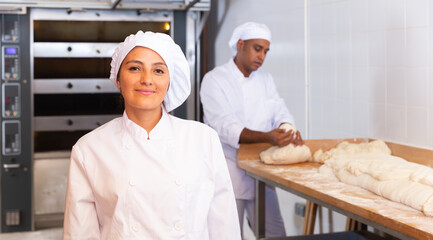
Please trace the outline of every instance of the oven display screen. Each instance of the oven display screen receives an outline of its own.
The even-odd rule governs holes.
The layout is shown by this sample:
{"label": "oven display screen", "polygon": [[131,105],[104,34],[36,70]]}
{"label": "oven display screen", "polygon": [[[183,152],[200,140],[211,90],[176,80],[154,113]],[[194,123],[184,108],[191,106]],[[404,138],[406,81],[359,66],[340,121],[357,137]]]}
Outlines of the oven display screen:
{"label": "oven display screen", "polygon": [[8,55],[16,55],[17,53],[17,48],[12,48],[10,47],[5,49],[5,53]]}

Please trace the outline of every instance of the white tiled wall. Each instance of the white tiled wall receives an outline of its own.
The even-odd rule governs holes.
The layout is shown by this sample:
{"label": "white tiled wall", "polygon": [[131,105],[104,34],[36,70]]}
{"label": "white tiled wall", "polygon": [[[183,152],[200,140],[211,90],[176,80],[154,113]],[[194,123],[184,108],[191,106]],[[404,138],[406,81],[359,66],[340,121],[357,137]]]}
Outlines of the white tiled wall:
{"label": "white tiled wall", "polygon": [[311,101],[310,138],[365,137],[377,138],[429,148],[433,148],[433,119],[431,118],[433,109],[433,49],[433,0],[308,0],[309,23],[310,79],[311,83],[310,96]]}

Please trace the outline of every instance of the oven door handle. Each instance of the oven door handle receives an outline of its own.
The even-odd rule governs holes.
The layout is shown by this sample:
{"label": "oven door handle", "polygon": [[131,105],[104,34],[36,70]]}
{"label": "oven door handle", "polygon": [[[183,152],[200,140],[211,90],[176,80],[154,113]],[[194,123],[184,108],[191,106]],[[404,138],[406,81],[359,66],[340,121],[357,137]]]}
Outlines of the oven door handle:
{"label": "oven door handle", "polygon": [[5,169],[9,169],[20,168],[21,166],[21,164],[3,164],[3,168]]}

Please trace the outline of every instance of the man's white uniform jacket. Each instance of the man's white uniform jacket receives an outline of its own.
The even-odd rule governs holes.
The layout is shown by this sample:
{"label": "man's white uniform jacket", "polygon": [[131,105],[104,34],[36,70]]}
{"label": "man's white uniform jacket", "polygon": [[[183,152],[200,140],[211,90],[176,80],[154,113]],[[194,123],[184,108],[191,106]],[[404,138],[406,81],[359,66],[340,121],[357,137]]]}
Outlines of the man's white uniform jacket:
{"label": "man's white uniform jacket", "polygon": [[253,72],[246,79],[237,67],[232,58],[226,64],[217,67],[205,75],[202,82],[200,94],[204,112],[204,122],[213,128],[218,132],[223,148],[232,181],[236,199],[253,199],[254,195],[254,183],[253,179],[246,175],[244,170],[242,170],[236,165],[240,134],[245,127],[251,130],[266,132],[279,127],[279,125],[286,122],[294,125],[294,120],[277,91],[272,77],[269,73],[259,70]]}

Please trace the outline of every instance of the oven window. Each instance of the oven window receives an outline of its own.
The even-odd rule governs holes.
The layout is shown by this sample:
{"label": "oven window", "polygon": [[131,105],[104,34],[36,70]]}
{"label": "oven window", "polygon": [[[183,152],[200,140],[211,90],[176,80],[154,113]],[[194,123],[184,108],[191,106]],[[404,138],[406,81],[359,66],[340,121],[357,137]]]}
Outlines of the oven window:
{"label": "oven window", "polygon": [[34,21],[34,41],[37,42],[122,42],[125,38],[131,34],[135,34],[138,30],[147,31],[160,32],[170,34],[170,31],[166,29],[167,23],[165,22],[139,22],[117,21],[110,22],[108,21],[54,21],[42,20],[40,21]]}
{"label": "oven window", "polygon": [[65,151],[63,150],[71,151],[72,147],[78,140],[78,139],[90,131],[58,131],[54,132],[34,132],[34,151],[37,152],[60,151]]}
{"label": "oven window", "polygon": [[108,78],[111,70],[110,64],[111,62],[111,58],[34,58],[34,79],[48,79],[71,78]]}
{"label": "oven window", "polygon": [[107,93],[103,94],[34,94],[34,116],[39,116],[85,115],[112,115],[116,114],[121,115],[124,108],[122,99],[120,93]]}

